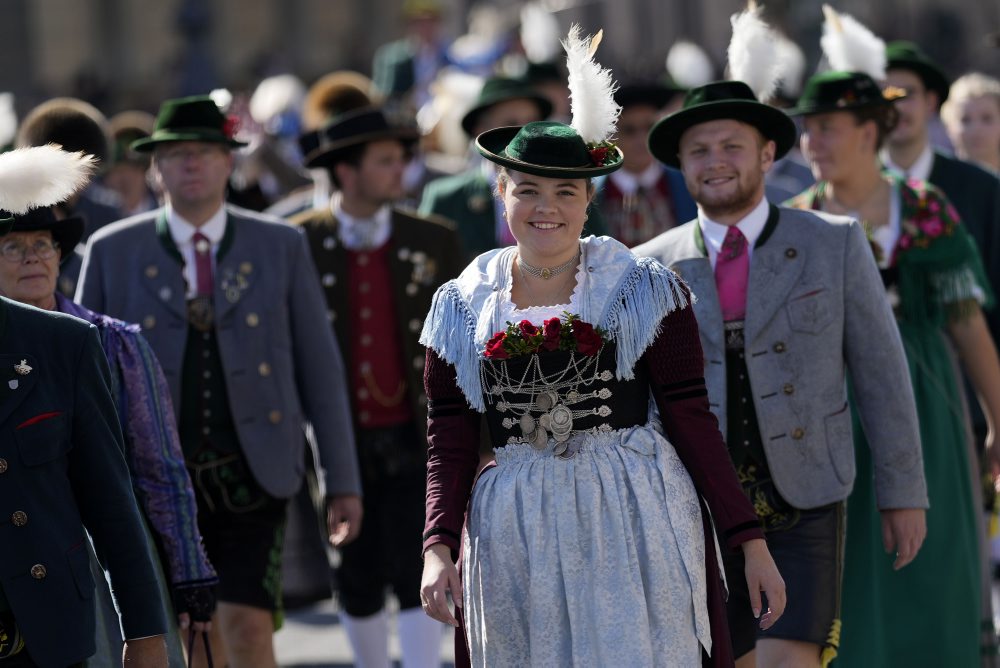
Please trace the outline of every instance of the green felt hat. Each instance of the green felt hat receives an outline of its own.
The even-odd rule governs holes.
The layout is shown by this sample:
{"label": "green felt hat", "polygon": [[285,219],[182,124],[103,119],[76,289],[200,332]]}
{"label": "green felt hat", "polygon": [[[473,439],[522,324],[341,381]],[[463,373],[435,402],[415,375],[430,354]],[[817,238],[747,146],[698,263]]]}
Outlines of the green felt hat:
{"label": "green felt hat", "polygon": [[485,111],[500,103],[518,99],[526,99],[536,104],[541,118],[547,118],[552,110],[552,104],[550,100],[535,90],[528,80],[498,76],[487,79],[474,105],[462,118],[461,125],[466,134],[472,136],[479,118]]}
{"label": "green felt hat", "polygon": [[549,178],[581,179],[603,175],[617,170],[622,164],[623,154],[617,147],[606,142],[598,146],[588,146],[580,135],[570,126],[555,121],[541,121],[519,126],[497,128],[483,133],[476,138],[476,148],[486,159],[512,170]]}
{"label": "green felt hat", "polygon": [[813,76],[806,83],[796,106],[786,112],[791,116],[802,116],[864,108],[879,105],[890,105],[896,100],[905,96],[905,92],[896,88],[881,89],[869,75],[857,72],[830,71]]}
{"label": "green felt hat", "polygon": [[232,148],[243,147],[248,144],[234,139],[236,127],[235,118],[224,115],[213,100],[208,96],[194,96],[169,100],[163,103],[158,113],[152,134],[148,137],[132,142],[131,150],[142,152],[152,151],[157,145],[170,142],[191,141],[224,144]]}
{"label": "green felt hat", "polygon": [[948,79],[935,62],[915,43],[907,41],[894,41],[886,45],[887,69],[902,69],[912,71],[918,75],[927,89],[933,91],[937,94],[939,103],[943,103],[949,95],[950,84]]}
{"label": "green felt hat", "polygon": [[680,168],[679,153],[680,139],[687,130],[696,125],[710,121],[731,119],[743,122],[755,127],[768,139],[776,143],[775,160],[783,156],[796,144],[797,132],[794,122],[782,111],[758,101],[748,85],[740,81],[719,81],[691,89],[686,95],[682,108],[658,122],[651,130],[648,139],[648,146],[652,155],[668,166]]}

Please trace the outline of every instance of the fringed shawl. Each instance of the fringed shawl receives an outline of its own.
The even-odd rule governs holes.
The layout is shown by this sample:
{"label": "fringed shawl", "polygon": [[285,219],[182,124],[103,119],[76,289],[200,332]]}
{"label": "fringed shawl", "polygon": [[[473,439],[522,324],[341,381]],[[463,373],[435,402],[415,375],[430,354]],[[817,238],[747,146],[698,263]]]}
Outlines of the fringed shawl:
{"label": "fringed shawl", "polygon": [[[687,307],[689,302],[683,283],[677,275],[651,258],[638,258],[626,247],[612,238],[591,236],[581,241],[581,262],[586,268],[584,284],[577,287],[581,295],[581,318],[604,329],[617,345],[616,374],[618,379],[627,380],[634,378],[635,364],[658,333],[661,320],[672,311]],[[442,285],[436,292],[419,341],[456,368],[457,381],[470,406],[480,412],[486,411],[479,368],[486,342],[495,332],[505,328],[506,323],[498,321],[500,295],[509,281],[516,250],[511,247],[491,251],[479,256],[458,277]]]}

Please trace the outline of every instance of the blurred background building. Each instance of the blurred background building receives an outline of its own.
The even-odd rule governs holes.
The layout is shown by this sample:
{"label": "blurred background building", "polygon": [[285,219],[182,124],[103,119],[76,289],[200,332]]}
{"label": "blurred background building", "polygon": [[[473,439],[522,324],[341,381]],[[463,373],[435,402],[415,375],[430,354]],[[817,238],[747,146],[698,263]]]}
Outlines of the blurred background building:
{"label": "blurred background building", "polygon": [[[204,92],[219,87],[248,91],[264,76],[289,71],[307,82],[335,69],[352,69],[369,74],[375,49],[403,34],[402,0],[43,0],[0,0],[0,55],[7,66],[0,70],[0,90],[13,93],[19,113],[52,96],[71,95],[88,100],[108,114],[127,108],[155,109],[164,97]],[[745,4],[736,0],[548,0],[544,3],[564,29],[577,20],[587,31],[606,30],[600,60],[614,69],[618,78],[659,75],[669,47],[682,37],[701,44],[720,68],[730,34],[729,16]],[[972,68],[1000,75],[1000,51],[992,42],[1000,28],[1000,1],[989,0],[835,0],[835,8],[855,16],[886,40],[904,38],[916,40],[954,76]],[[767,18],[802,47],[808,59],[807,74],[817,65],[822,0],[772,0],[764,4]],[[518,32],[518,2],[474,3],[470,0],[443,0],[445,32],[453,38],[464,33],[476,5],[492,5],[491,27],[497,37]]]}

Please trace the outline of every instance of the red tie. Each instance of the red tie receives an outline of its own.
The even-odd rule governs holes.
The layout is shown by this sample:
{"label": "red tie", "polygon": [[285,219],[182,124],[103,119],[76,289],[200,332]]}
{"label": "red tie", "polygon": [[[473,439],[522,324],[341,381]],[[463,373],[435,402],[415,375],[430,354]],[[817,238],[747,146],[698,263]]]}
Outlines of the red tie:
{"label": "red tie", "polygon": [[212,257],[210,240],[200,232],[196,232],[192,237],[195,253],[195,263],[197,294],[200,296],[211,296],[213,292]]}
{"label": "red tie", "polygon": [[736,226],[730,226],[721,247],[715,266],[715,278],[724,322],[744,320],[745,314],[749,266],[749,255],[747,249],[747,240]]}

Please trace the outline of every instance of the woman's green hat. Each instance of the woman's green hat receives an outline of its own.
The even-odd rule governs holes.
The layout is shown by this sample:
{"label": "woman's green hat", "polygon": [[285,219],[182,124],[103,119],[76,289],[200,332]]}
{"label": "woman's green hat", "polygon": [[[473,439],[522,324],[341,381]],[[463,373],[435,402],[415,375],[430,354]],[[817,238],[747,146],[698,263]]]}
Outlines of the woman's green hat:
{"label": "woman's green hat", "polygon": [[686,95],[682,108],[658,122],[651,130],[648,139],[648,147],[653,156],[668,166],[680,168],[679,145],[683,134],[695,125],[717,120],[736,120],[754,126],[768,139],[776,143],[775,159],[782,157],[792,148],[798,136],[794,122],[778,109],[759,102],[748,85],[740,81],[719,81],[691,89]]}
{"label": "woman's green hat", "polygon": [[519,99],[525,99],[536,104],[541,119],[547,118],[552,113],[552,104],[550,100],[540,93],[527,81],[523,79],[496,76],[486,80],[474,105],[462,118],[461,125],[466,134],[470,136],[474,135],[476,125],[480,116],[491,107],[504,102]]}
{"label": "woman's green hat", "polygon": [[791,116],[801,116],[857,109],[881,105],[891,105],[894,101],[905,97],[905,91],[892,87],[881,88],[868,74],[856,72],[831,71],[812,76],[806,83],[804,89],[795,107],[786,112]]}
{"label": "woman's green hat", "polygon": [[237,126],[237,118],[224,115],[213,100],[208,96],[194,96],[165,101],[158,113],[152,134],[148,137],[133,142],[130,149],[140,152],[152,151],[157,145],[170,142],[190,141],[223,144],[235,148],[247,146],[245,142],[238,141],[234,137]]}
{"label": "woman's green hat", "polygon": [[939,104],[944,102],[948,98],[950,87],[949,80],[933,60],[915,43],[907,41],[895,41],[887,44],[886,49],[887,70],[900,69],[912,71],[919,76],[926,89],[933,91],[937,94]]}
{"label": "woman's green hat", "polygon": [[623,153],[615,146],[607,142],[594,146],[588,146],[578,132],[570,126],[552,121],[541,121],[519,126],[497,128],[483,133],[476,138],[476,148],[486,159],[509,169],[542,177],[574,179],[588,178],[607,174],[618,169],[622,165]]}

